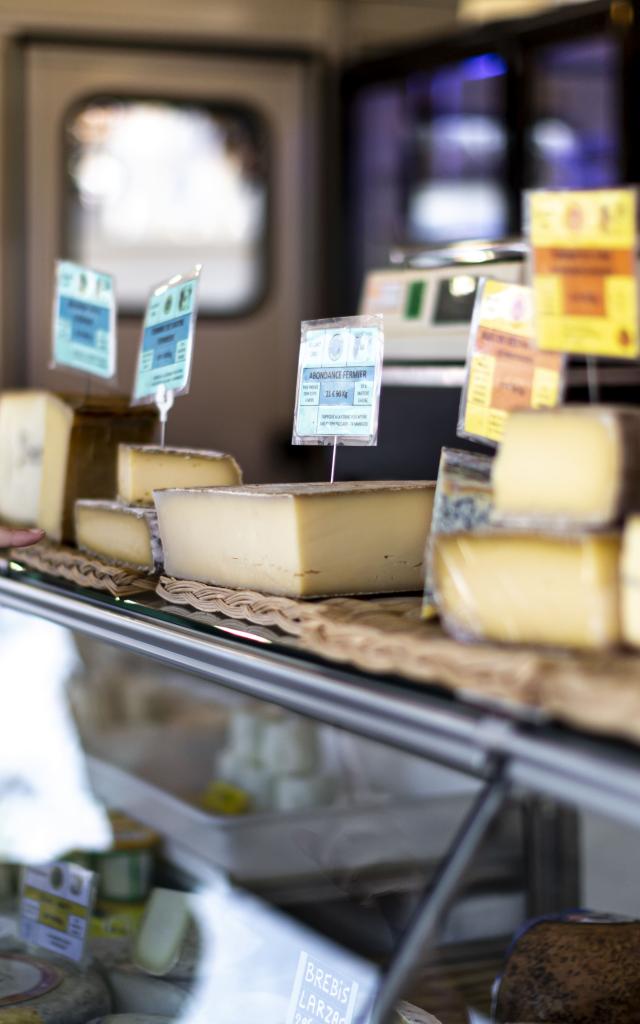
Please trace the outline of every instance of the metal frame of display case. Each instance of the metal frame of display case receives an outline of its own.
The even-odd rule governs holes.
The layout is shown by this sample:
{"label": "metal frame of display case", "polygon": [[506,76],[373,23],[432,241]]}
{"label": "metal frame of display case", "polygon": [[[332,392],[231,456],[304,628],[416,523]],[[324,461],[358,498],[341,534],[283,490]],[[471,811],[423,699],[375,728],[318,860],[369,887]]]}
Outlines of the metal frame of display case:
{"label": "metal frame of display case", "polygon": [[[435,943],[438,930],[490,828],[513,791],[518,789],[574,807],[604,814],[640,828],[640,754],[630,746],[559,728],[522,707],[478,700],[466,693],[454,698],[435,687],[413,685],[400,679],[364,675],[295,652],[247,643],[252,631],[221,623],[219,635],[161,619],[134,599],[107,600],[43,581],[0,575],[0,606],[36,616],[170,666],[194,676],[189,684],[200,699],[211,699],[216,692],[211,683],[272,703],[480,778],[481,787],[444,858],[422,894],[378,990],[370,1024],[385,1024],[415,967]],[[181,843],[186,810],[178,799],[163,793],[116,767],[89,757],[89,776],[104,799],[117,801],[129,785],[132,789],[129,811],[146,804],[148,824],[153,825],[154,799],[158,818],[166,817],[167,856],[176,855],[178,867],[202,881],[220,874],[214,859],[200,846]],[[561,817],[533,818],[531,837],[537,850],[553,848],[553,860],[560,864],[558,894],[564,898],[571,889],[571,858],[574,853],[575,830],[564,821]],[[568,838],[569,860],[563,839]],[[549,881],[540,880],[541,892]]]}

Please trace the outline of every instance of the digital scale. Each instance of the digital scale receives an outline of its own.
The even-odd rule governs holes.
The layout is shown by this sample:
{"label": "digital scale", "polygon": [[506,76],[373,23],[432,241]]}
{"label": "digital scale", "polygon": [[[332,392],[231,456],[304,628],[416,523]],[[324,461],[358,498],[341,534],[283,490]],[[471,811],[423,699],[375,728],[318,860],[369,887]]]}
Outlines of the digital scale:
{"label": "digital scale", "polygon": [[391,254],[391,267],[368,271],[364,283],[359,312],[383,314],[385,335],[384,364],[448,364],[465,363],[471,318],[479,279],[484,276],[515,283],[524,283],[526,247],[522,242],[505,243],[465,242],[442,248],[412,252],[398,250]]}

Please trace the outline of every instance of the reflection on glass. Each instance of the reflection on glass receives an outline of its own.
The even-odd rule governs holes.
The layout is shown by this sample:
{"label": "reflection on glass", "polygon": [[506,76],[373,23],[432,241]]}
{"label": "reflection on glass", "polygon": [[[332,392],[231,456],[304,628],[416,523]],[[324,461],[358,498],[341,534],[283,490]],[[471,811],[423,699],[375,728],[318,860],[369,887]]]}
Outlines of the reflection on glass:
{"label": "reflection on glass", "polygon": [[93,101],[71,115],[66,124],[67,170],[70,199],[66,229],[71,257],[81,262],[116,274],[119,302],[125,307],[143,307],[152,284],[198,262],[205,265],[201,285],[201,308],[211,313],[233,314],[255,303],[263,287],[267,192],[265,129],[257,115],[246,110],[228,110],[166,102],[132,101]]}
{"label": "reflection on glass", "polygon": [[426,72],[413,72],[401,80],[363,86],[356,97],[351,112],[352,155],[350,173],[352,267],[359,279],[367,268],[387,265],[391,248],[396,245],[449,242],[462,239],[503,237],[508,230],[506,96],[506,64],[500,56],[488,52]]}
{"label": "reflection on glass", "polygon": [[532,72],[531,126],[528,135],[528,185],[535,187],[562,188],[598,188],[620,183],[620,140],[619,115],[621,104],[619,84],[619,58],[617,44],[612,38],[592,37],[565,43],[543,46],[533,57]]}

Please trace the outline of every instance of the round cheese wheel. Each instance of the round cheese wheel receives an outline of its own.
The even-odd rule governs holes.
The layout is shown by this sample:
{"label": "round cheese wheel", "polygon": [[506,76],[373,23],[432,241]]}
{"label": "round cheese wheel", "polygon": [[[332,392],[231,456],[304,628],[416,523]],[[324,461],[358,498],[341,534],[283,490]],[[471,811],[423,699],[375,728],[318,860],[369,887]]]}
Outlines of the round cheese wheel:
{"label": "round cheese wheel", "polygon": [[189,1000],[188,985],[148,975],[129,965],[122,965],[107,971],[107,979],[113,998],[114,1009],[119,1013],[153,1015],[155,1011],[160,1015],[169,1013],[178,1017],[184,1010]]}
{"label": "round cheese wheel", "polygon": [[137,1014],[115,1014],[104,1017],[95,1019],[88,1024],[172,1024],[173,1018],[155,1015]]}
{"label": "round cheese wheel", "polygon": [[82,971],[77,968],[17,954],[0,954],[0,1024],[3,1020],[8,1022],[37,1020],[41,1024],[85,1024],[88,1019],[110,1012],[111,1004],[108,989],[99,975],[91,970]]}
{"label": "round cheese wheel", "polygon": [[640,1001],[640,921],[580,912],[573,914],[536,920],[526,927],[513,944],[495,991],[494,1020],[499,1024],[520,1021],[561,1021],[565,1024],[626,1024],[638,1019]]}

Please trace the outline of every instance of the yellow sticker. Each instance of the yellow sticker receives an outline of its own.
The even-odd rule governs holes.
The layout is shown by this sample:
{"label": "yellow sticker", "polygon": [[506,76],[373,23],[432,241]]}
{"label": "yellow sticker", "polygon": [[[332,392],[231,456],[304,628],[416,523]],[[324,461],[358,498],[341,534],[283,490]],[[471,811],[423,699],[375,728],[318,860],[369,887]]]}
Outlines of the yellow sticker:
{"label": "yellow sticker", "polygon": [[639,354],[638,323],[638,293],[636,277],[637,197],[634,189],[606,189],[589,191],[535,191],[529,195],[529,212],[538,346],[543,350],[583,355],[634,358]]}
{"label": "yellow sticker", "polygon": [[490,280],[486,280],[476,299],[467,363],[467,383],[463,391],[459,429],[461,435],[496,442],[501,441],[508,414],[515,409],[557,405],[563,395],[564,357],[560,354],[540,351],[535,342],[533,314],[533,293],[529,287]]}

